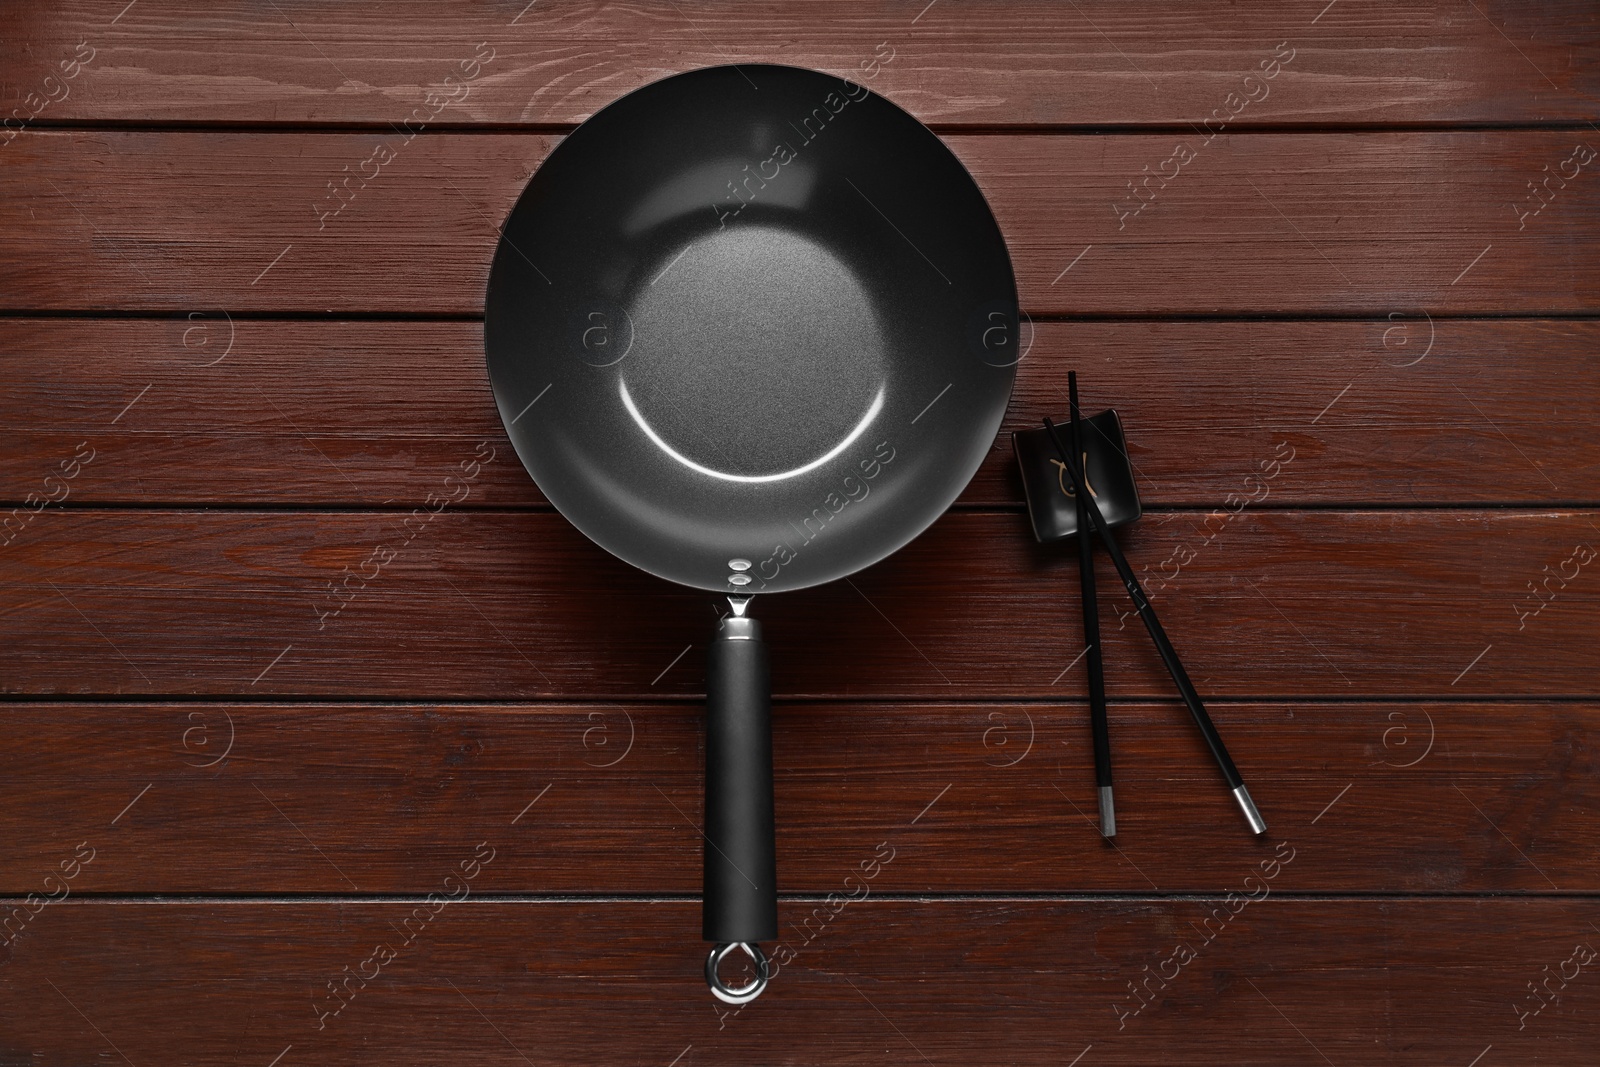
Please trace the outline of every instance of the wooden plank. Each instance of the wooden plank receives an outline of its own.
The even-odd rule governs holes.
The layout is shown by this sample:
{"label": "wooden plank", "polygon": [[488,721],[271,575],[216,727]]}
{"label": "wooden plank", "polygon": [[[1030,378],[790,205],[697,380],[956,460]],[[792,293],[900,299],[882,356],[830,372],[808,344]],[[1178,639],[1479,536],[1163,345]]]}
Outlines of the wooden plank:
{"label": "wooden plank", "polygon": [[[0,722],[0,772],[19,803],[0,808],[0,892],[24,896],[69,846],[90,838],[102,854],[80,889],[101,893],[428,893],[460,849],[465,826],[513,834],[518,842],[495,866],[497,889],[530,893],[698,893],[701,855],[701,710],[697,704],[475,706],[183,704],[10,704]],[[840,865],[895,839],[901,855],[874,883],[876,891],[910,893],[1223,893],[1257,860],[1262,843],[1249,835],[1181,705],[1116,705],[1112,713],[1120,833],[1114,850],[1098,838],[1086,712],[1080,704],[779,704],[774,723],[780,886],[790,894],[834,891]],[[1292,838],[1312,857],[1282,889],[1376,893],[1597,893],[1600,873],[1592,845],[1600,825],[1594,704],[1285,704],[1220,705],[1213,710],[1277,839]]]}
{"label": "wooden plank", "polygon": [[[521,903],[474,899],[503,882],[501,860],[522,845],[498,827],[462,829],[459,859],[469,862],[482,839],[496,852],[456,904],[316,902],[62,902],[35,916],[0,974],[7,1005],[0,1041],[16,1060],[170,1063],[177,1047],[188,1062],[272,1064],[382,1062],[474,1064],[754,1063],[1070,1064],[1166,1064],[1177,1047],[1184,1063],[1223,1065],[1472,1063],[1588,1064],[1600,1032],[1600,982],[1595,982],[1593,902],[1478,899],[1295,900],[1271,894],[1317,862],[1310,842],[1284,841],[1279,864],[1272,844],[1238,873],[1238,891],[1270,894],[1259,900],[900,901],[814,902],[812,926],[785,925],[783,963],[763,999],[737,1013],[711,999],[702,984],[697,904],[687,901]],[[838,863],[842,895],[845,876],[873,853]],[[892,866],[916,846],[902,836]],[[1275,863],[1277,877],[1264,881],[1260,865]],[[1134,992],[1149,976],[1141,1012]],[[1549,982],[1541,1002],[1528,988]]]}
{"label": "wooden plank", "polygon": [[[1066,10],[1041,0],[972,5],[863,2],[759,3],[728,7],[502,3],[442,8],[425,2],[344,4],[334,8],[288,1],[266,6],[233,0],[197,12],[81,0],[6,9],[0,19],[0,65],[11,72],[0,103],[26,118],[43,98],[37,121],[397,122],[422,105],[429,90],[456,95],[441,121],[456,123],[572,123],[639,86],[684,69],[734,62],[775,62],[821,69],[863,81],[927,121],[949,125],[1196,123],[1233,94],[1268,92],[1238,115],[1238,123],[1504,122],[1586,119],[1600,81],[1592,55],[1597,12],[1581,0],[1505,3],[1455,10],[1417,1],[1343,0],[1330,10],[1314,4],[1281,9],[1173,1],[1132,5],[1090,0]],[[83,42],[90,62],[62,87],[43,83]],[[1293,58],[1268,82],[1244,82],[1276,53]],[[481,53],[492,57],[457,91],[461,60]]]}
{"label": "wooden plank", "polygon": [[[1399,315],[1367,321],[1271,322],[1040,322],[1019,373],[1015,400],[995,448],[961,501],[967,506],[1013,506],[1023,501],[1008,434],[1061,411],[1069,366],[1081,370],[1086,404],[1120,409],[1146,505],[1223,507],[1230,493],[1258,497],[1253,506],[1317,504],[1529,504],[1600,501],[1600,443],[1576,406],[1600,394],[1600,322],[1567,320],[1437,320]],[[540,505],[544,500],[512,456],[488,387],[478,324],[248,320],[198,315],[158,320],[0,319],[0,422],[9,433],[0,457],[0,499],[23,505],[29,493],[49,495],[43,480],[86,444],[95,457],[67,487],[67,503],[192,504],[421,505],[445,472],[483,441],[507,459],[485,467],[461,507]],[[1261,492],[1249,479],[1276,455],[1295,457]]]}
{"label": "wooden plank", "polygon": [[[1247,313],[1569,313],[1600,308],[1600,184],[1580,158],[1600,137],[1591,131],[1479,131],[1281,135],[1147,135],[1079,137],[955,136],[946,139],[984,188],[1010,245],[1025,307],[1033,314],[1112,315]],[[542,135],[404,137],[399,134],[40,132],[8,146],[0,221],[16,252],[0,263],[0,299],[6,309],[119,309],[479,314],[498,227],[554,139]],[[1181,142],[1194,155],[1163,188],[1153,181],[1138,198],[1128,185],[1169,158]],[[361,189],[362,166],[382,142],[396,155]],[[1548,205],[1525,186],[1552,173]],[[345,173],[356,175],[346,201],[328,191]]]}
{"label": "wooden plank", "polygon": [[[712,630],[719,599],[651,578],[598,549],[555,513],[452,512],[402,513],[144,512],[44,509],[0,556],[7,608],[0,616],[0,682],[9,693],[301,695],[511,699],[693,694],[700,689],[700,646]],[[1219,696],[1594,696],[1600,645],[1595,512],[1427,511],[1382,512],[1254,511],[1152,514],[1122,538],[1202,692]],[[1037,546],[1021,514],[952,513],[888,560],[850,579],[765,601],[758,607],[772,645],[774,690],[784,696],[1054,697],[1082,694],[1075,555],[1064,546]],[[1102,603],[1111,688],[1123,698],[1173,693],[1134,615],[1108,581]]]}

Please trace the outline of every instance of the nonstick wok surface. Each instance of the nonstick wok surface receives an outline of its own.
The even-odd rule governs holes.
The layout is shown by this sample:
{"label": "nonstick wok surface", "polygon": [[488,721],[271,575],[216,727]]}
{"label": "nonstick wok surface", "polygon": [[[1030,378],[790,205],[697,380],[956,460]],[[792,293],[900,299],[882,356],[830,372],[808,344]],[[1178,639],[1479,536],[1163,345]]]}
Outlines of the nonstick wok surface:
{"label": "nonstick wok surface", "polygon": [[688,586],[724,592],[776,592],[823,583],[881,560],[924,530],[958,496],[991,446],[1010,395],[1019,346],[1016,286],[1003,238],[977,186],[956,157],[922,123],[864,87],[821,73],[770,64],[701,69],[648,85],[603,109],[559,144],[534,174],[504,227],[487,288],[486,351],[496,400],[518,454],[548,500],[593,541],[647,572]]}

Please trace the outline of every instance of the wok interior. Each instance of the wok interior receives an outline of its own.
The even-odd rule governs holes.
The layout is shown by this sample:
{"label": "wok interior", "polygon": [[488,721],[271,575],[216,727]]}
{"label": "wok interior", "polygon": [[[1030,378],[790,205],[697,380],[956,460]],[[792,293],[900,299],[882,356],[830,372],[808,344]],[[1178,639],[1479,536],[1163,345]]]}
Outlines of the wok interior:
{"label": "wok interior", "polygon": [[813,71],[755,65],[697,71],[650,85],[603,110],[556,148],[534,176],[506,225],[490,277],[485,342],[497,400],[519,455],[547,497],[588,536],[629,563],[682,584],[723,591],[779,591],[827,581],[879,560],[919,533],[959,494],[991,445],[1010,392],[1019,347],[1014,280],[1004,243],[980,192],[955,157],[915,119],[865,89]]}

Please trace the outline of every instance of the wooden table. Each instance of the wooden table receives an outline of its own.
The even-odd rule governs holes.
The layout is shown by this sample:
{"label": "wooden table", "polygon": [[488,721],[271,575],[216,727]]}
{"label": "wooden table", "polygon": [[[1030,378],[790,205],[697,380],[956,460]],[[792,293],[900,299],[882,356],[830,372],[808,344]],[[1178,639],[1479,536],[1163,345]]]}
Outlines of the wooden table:
{"label": "wooden table", "polygon": [[[833,0],[778,4],[443,3],[54,0],[0,8],[0,492],[6,517],[0,553],[1,1062],[40,1064],[566,1064],[1590,1064],[1600,1043],[1600,679],[1600,321],[1600,9],[1590,2],[1312,0],[1274,5]],[[1121,834],[1113,847],[1097,837],[1073,552],[1031,542],[1005,433],[958,505],[920,540],[857,578],[760,606],[773,644],[784,966],[761,1001],[720,1011],[698,978],[700,688],[711,598],[646,578],[591,545],[545,503],[509,450],[486,384],[479,321],[497,226],[542,158],[573,125],[628,90],[693,66],[770,60],[851,76],[932,124],[984,187],[1010,244],[1033,333],[1005,430],[1064,413],[1066,369],[1125,419],[1148,514],[1124,539],[1272,828],[1249,837],[1134,617],[1104,596]]]}

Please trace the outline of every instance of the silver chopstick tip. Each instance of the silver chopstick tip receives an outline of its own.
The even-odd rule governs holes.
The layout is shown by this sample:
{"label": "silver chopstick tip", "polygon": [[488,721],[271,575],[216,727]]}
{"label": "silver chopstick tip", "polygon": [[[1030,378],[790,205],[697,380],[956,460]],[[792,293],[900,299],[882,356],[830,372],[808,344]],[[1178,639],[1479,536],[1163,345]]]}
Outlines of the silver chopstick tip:
{"label": "silver chopstick tip", "polygon": [[1251,827],[1253,834],[1263,834],[1266,830],[1266,825],[1260,813],[1252,799],[1245,785],[1242,784],[1231,791]]}
{"label": "silver chopstick tip", "polygon": [[1101,822],[1100,826],[1103,838],[1111,838],[1116,836],[1116,824],[1113,797],[1113,788],[1109,786],[1103,786],[1098,788]]}

